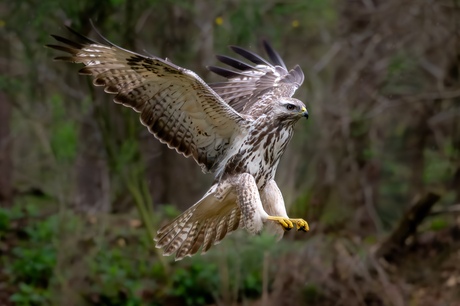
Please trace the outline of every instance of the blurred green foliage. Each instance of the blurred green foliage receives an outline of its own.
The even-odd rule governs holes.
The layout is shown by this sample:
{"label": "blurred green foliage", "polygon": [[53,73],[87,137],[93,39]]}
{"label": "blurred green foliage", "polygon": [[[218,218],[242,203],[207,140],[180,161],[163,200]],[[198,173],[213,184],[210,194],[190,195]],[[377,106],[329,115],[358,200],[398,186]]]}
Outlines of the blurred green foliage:
{"label": "blurred green foliage", "polygon": [[5,208],[0,208],[0,236],[1,238],[2,234],[6,232],[9,228],[9,220],[10,222],[9,215],[9,210],[3,209]]}
{"label": "blurred green foliage", "polygon": [[197,260],[190,267],[180,268],[174,271],[173,277],[173,284],[170,293],[171,295],[185,298],[186,305],[203,305],[212,303],[214,299],[212,293],[217,293],[219,285],[219,275],[216,263],[208,263],[202,260]]}
{"label": "blurred green foliage", "polygon": [[50,293],[45,289],[39,288],[29,285],[25,283],[20,283],[19,285],[18,292],[11,296],[10,301],[15,303],[16,305],[27,306],[50,305]]}
{"label": "blurred green foliage", "polygon": [[[122,228],[100,232],[101,228],[111,229],[113,221],[92,224],[85,221],[83,216],[71,215],[64,218],[54,215],[44,217],[36,205],[19,201],[9,212],[1,211],[5,224],[27,221],[27,226],[21,229],[23,233],[13,249],[10,256],[1,258],[6,272],[10,277],[10,285],[18,289],[10,300],[18,305],[49,305],[57,303],[55,292],[77,274],[86,281],[80,293],[85,300],[95,305],[155,305],[166,303],[161,301],[168,297],[174,298],[186,305],[203,305],[211,303],[221,295],[222,269],[226,265],[229,288],[247,299],[257,298],[261,294],[264,253],[275,259],[290,253],[287,242],[275,244],[272,236],[265,234],[258,237],[249,237],[240,230],[223,241],[219,248],[212,248],[206,256],[196,256],[171,265],[172,270],[167,273],[152,251],[152,243],[144,228]],[[72,241],[80,246],[69,254],[62,250],[69,236],[79,241]],[[55,273],[57,262],[71,260],[75,264],[67,266],[68,271]],[[176,211],[170,205],[164,205],[164,213]],[[4,233],[16,230],[4,226]],[[168,258],[169,262],[174,259]]]}
{"label": "blurred green foliage", "polygon": [[[45,220],[36,222],[28,225],[21,230],[26,238],[20,241],[17,246],[12,249],[10,258],[3,257],[2,261],[5,267],[4,272],[10,276],[10,283],[16,285],[18,289],[16,293],[11,296],[11,300],[18,305],[44,305],[49,304],[50,300],[49,282],[52,277],[57,258],[56,249],[53,244],[53,239],[57,229],[56,227],[58,218],[57,216],[51,216]],[[25,206],[17,205],[7,214],[3,214],[5,220],[12,222],[26,218],[36,217],[38,212],[37,207],[30,204]]]}

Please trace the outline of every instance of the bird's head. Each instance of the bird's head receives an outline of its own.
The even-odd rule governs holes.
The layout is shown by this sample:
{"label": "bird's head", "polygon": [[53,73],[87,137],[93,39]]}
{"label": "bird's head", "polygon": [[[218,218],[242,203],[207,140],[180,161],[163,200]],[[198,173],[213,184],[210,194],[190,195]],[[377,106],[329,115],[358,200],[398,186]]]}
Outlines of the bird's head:
{"label": "bird's head", "polygon": [[274,108],[274,112],[279,119],[284,120],[296,121],[304,116],[308,120],[308,112],[304,104],[300,100],[293,98],[283,98],[278,100],[277,104]]}

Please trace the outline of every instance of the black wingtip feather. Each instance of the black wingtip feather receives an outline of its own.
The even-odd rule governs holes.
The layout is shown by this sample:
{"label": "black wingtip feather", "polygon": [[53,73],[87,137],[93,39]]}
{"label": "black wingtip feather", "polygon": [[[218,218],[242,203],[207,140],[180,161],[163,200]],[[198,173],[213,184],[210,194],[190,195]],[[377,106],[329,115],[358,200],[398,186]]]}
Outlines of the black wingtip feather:
{"label": "black wingtip feather", "polygon": [[216,58],[221,62],[232,67],[243,71],[250,70],[257,70],[256,68],[248,64],[233,58],[227,56],[221,55],[216,55]]}
{"label": "black wingtip feather", "polygon": [[221,76],[228,78],[228,79],[240,77],[246,77],[246,76],[237,72],[223,68],[214,66],[208,66],[207,68],[211,71]]}
{"label": "black wingtip feather", "polygon": [[273,64],[280,66],[287,70],[286,66],[284,62],[277,52],[276,52],[266,40],[263,40],[263,44],[268,55]]}
{"label": "black wingtip feather", "polygon": [[59,56],[52,59],[55,61],[59,61],[68,62],[77,63],[77,58],[68,56]]}
{"label": "black wingtip feather", "polygon": [[61,42],[70,46],[76,49],[80,49],[85,47],[84,45],[67,39],[63,37],[55,35],[49,35],[59,42]]}
{"label": "black wingtip feather", "polygon": [[78,50],[63,46],[57,45],[45,45],[45,47],[46,47],[60,51],[72,54],[74,55],[78,53]]}
{"label": "black wingtip feather", "polygon": [[238,54],[244,57],[252,62],[256,64],[263,65],[272,66],[271,64],[258,55],[252,52],[237,46],[229,46],[230,50],[231,49]]}
{"label": "black wingtip feather", "polygon": [[67,26],[66,25],[67,30],[71,32],[72,34],[76,36],[80,39],[86,43],[93,44],[100,44],[100,43],[93,40],[79,33],[71,28]]}

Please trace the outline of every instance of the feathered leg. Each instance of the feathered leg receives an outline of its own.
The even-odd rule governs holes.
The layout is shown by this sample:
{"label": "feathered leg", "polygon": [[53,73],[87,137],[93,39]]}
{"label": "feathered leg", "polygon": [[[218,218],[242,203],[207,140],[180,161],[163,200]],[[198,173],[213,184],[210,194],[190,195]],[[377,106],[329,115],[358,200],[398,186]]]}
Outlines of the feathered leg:
{"label": "feathered leg", "polygon": [[[263,224],[268,220],[277,222],[285,230],[290,230],[293,226],[293,222],[296,223],[297,219],[290,220],[287,216],[285,211],[273,210],[274,216],[269,215],[264,209],[254,177],[249,174],[245,173],[238,176],[236,181],[237,203],[242,213],[246,229],[253,235],[257,234],[262,230]],[[282,196],[276,198],[278,201],[280,197],[282,202]],[[284,208],[284,202],[281,203]]]}
{"label": "feathered leg", "polygon": [[243,218],[246,229],[253,235],[260,233],[263,227],[263,223],[268,219],[268,214],[264,211],[257,186],[257,185],[253,176],[247,173],[244,173],[239,175],[236,179],[237,203],[242,213]]}
{"label": "feathered leg", "polygon": [[[270,180],[267,184],[264,189],[261,193],[261,199],[263,207],[268,214],[274,216],[279,216],[284,219],[288,219],[292,223],[296,223],[297,231],[301,230],[306,231],[310,230],[308,224],[305,220],[301,219],[290,219],[287,215],[284,200],[282,194],[274,180]],[[279,240],[283,235],[283,230],[289,230],[293,227],[292,225],[287,229],[279,220],[267,218],[270,220],[277,221],[282,225],[282,229],[275,223],[268,223],[267,225],[269,232],[273,233]]]}

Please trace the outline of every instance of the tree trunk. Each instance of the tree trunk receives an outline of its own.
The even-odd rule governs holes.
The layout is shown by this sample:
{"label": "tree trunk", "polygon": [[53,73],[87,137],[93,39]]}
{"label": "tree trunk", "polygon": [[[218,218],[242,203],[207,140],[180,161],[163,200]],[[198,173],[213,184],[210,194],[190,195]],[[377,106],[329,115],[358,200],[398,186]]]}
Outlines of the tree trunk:
{"label": "tree trunk", "polygon": [[11,145],[12,143],[10,129],[11,106],[8,100],[8,97],[5,92],[0,91],[0,207],[10,207],[12,204],[13,188],[12,181],[13,171],[11,153]]}
{"label": "tree trunk", "polygon": [[80,131],[79,140],[79,148],[76,163],[77,188],[76,205],[76,210],[87,213],[106,212],[110,211],[110,192],[109,188],[110,184],[109,173],[107,164],[107,160],[103,155],[104,150],[102,137],[97,125],[94,121],[92,114],[88,114],[83,123]]}
{"label": "tree trunk", "polygon": [[[13,168],[11,151],[12,147],[12,143],[10,127],[10,123],[12,108],[7,95],[6,92],[0,89],[0,207],[9,207],[12,205],[13,189],[12,178],[13,180]],[[4,58],[9,59],[9,44],[7,40],[0,38],[0,45],[5,46],[0,50],[0,54]],[[9,62],[5,61],[3,65],[0,65],[0,75],[8,75],[9,69]]]}

